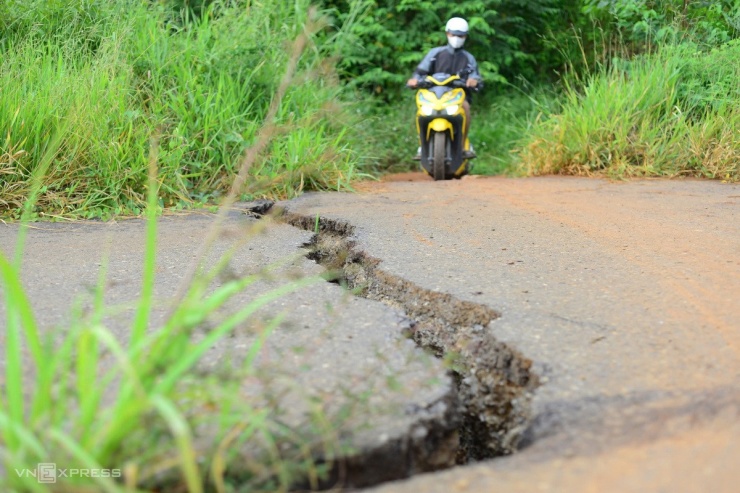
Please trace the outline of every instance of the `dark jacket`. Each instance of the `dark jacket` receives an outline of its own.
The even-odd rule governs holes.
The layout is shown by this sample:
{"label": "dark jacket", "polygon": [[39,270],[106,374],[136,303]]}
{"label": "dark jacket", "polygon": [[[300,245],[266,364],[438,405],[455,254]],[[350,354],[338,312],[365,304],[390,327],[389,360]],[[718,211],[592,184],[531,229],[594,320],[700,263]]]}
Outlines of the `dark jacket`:
{"label": "dark jacket", "polygon": [[427,75],[431,75],[437,73],[458,74],[465,80],[472,78],[482,81],[475,58],[468,52],[462,48],[458,49],[454,49],[449,44],[445,46],[434,48],[428,53],[417,67],[413,77],[419,80]]}

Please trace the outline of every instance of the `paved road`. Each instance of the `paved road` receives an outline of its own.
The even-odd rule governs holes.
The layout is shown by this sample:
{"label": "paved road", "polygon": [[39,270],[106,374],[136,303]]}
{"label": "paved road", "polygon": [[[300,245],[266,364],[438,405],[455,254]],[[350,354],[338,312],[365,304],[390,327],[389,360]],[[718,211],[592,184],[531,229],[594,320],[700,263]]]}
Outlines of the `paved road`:
{"label": "paved road", "polygon": [[[202,359],[199,370],[214,402],[220,402],[227,386],[214,390],[211,382],[238,378],[247,399],[254,406],[270,404],[272,416],[303,431],[309,438],[318,433],[328,451],[337,445],[321,429],[318,416],[325,413],[341,443],[349,458],[342,473],[357,485],[408,476],[411,472],[455,464],[457,429],[457,394],[442,362],[425,353],[402,334],[409,322],[402,314],[378,302],[354,297],[340,287],[317,277],[325,270],[305,257],[307,250],[301,248],[313,234],[283,224],[261,223],[237,211],[231,214],[215,243],[203,258],[205,266],[213,266],[231,249],[235,255],[211,286],[213,290],[234,278],[263,272],[269,265],[281,265],[229,301],[194,332],[193,340],[200,340],[221,321],[243,309],[265,292],[306,276],[317,276],[316,282],[303,289],[283,295],[237,326],[228,336],[215,343]],[[31,226],[24,249],[22,279],[43,335],[59,343],[68,331],[73,306],[81,306],[82,317],[90,307],[103,264],[108,269],[104,288],[107,310],[104,324],[122,342],[128,341],[134,310],[141,289],[146,225],[141,219],[112,222],[37,223]],[[210,213],[169,216],[159,219],[152,329],[162,325],[171,309],[173,297],[183,283],[215,218]],[[258,336],[277,314],[284,319],[267,339],[257,358],[256,372],[244,375],[237,370]],[[11,256],[17,239],[18,225],[0,225],[0,251]],[[0,284],[0,369],[5,367],[5,297]],[[261,449],[258,439],[248,443],[239,464],[254,464]],[[102,359],[100,373],[116,368],[109,354]],[[193,410],[189,395],[185,394],[184,411]],[[26,375],[34,374],[30,358],[26,358]],[[0,391],[5,385],[5,373],[0,370]],[[0,491],[4,473],[0,460]],[[55,462],[52,450],[45,462]]]}
{"label": "paved road", "polygon": [[[502,314],[485,329],[530,359],[541,382],[532,401],[532,420],[524,433],[523,449],[512,456],[379,486],[381,492],[519,491],[618,492],[640,491],[737,492],[740,481],[740,223],[740,186],[716,182],[645,180],[617,183],[594,179],[553,177],[532,179],[472,178],[438,184],[415,177],[410,181],[382,182],[361,187],[359,194],[308,194],[287,204],[292,211],[315,217],[340,219],[354,225],[357,248],[380,260],[379,268],[428,290],[448,293],[461,300],[484,304]],[[115,225],[42,225],[30,235],[24,274],[42,325],[53,325],[63,320],[73,298],[96,284],[100,254],[109,249],[109,302],[123,303],[138,296],[142,240],[141,223],[125,222]],[[198,243],[208,226],[198,216],[163,220],[157,296],[166,298],[178,285]],[[261,254],[246,250],[233,261],[237,272],[259,269],[266,262],[294,253],[310,235],[282,226],[259,240]],[[320,319],[316,304],[304,297],[291,302],[296,319]],[[0,248],[11,250],[13,228],[0,228]],[[243,227],[231,225],[222,239],[240,238]],[[397,334],[394,315],[378,309],[389,320],[383,326]],[[320,296],[341,298],[328,283]],[[348,344],[339,336],[334,360]],[[305,261],[300,267],[311,273],[318,268]],[[111,246],[97,240],[109,236],[115,239]],[[230,242],[221,242],[219,251],[226,251]]]}
{"label": "paved road", "polygon": [[532,360],[543,382],[533,401],[533,421],[526,432],[522,451],[513,456],[380,487],[379,492],[519,491],[691,491],[736,492],[740,483],[740,246],[740,185],[715,182],[650,180],[613,182],[597,179],[550,177],[532,179],[472,178],[438,184],[412,175],[409,181],[384,182],[362,187],[360,194],[308,194],[288,204],[295,213],[345,220],[355,226],[359,248],[382,261],[380,268],[424,287],[490,306],[503,314],[488,327],[498,339],[512,345]]}

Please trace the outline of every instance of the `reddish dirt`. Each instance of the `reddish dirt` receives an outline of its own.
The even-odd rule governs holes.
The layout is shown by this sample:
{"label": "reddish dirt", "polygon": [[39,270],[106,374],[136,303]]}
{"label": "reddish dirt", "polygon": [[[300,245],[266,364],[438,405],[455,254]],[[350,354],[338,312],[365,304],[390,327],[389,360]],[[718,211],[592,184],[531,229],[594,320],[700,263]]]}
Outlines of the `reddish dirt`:
{"label": "reddish dirt", "polygon": [[400,182],[404,181],[406,182],[429,181],[434,181],[427,173],[419,172],[408,172],[406,173],[401,173],[384,175],[381,179],[381,182]]}
{"label": "reddish dirt", "polygon": [[[699,211],[686,210],[686,217],[662,221],[659,207],[666,211],[681,207],[681,195],[690,196],[692,191],[678,192],[674,200],[661,202],[654,197],[666,196],[668,192],[658,189],[647,194],[635,193],[635,185],[644,188],[653,183],[666,183],[666,180],[647,180],[609,183],[616,190],[622,189],[629,192],[616,202],[597,200],[598,189],[592,186],[581,188],[561,185],[570,177],[560,177],[558,181],[491,179],[479,176],[465,177],[465,192],[472,201],[485,202],[487,194],[504,199],[516,209],[543,216],[553,223],[564,224],[585,234],[630,262],[655,275],[663,288],[671,291],[686,303],[695,307],[708,322],[718,330],[731,348],[740,358],[740,333],[738,329],[737,306],[717,299],[716,293],[740,293],[738,236],[718,237],[714,232],[701,229],[701,218],[715,218],[720,212],[709,208]],[[419,171],[386,175],[378,182],[361,182],[355,189],[367,194],[386,194],[395,190],[390,184],[401,182],[434,182],[428,174]],[[445,229],[448,222],[443,209],[424,209],[424,215],[440,213],[437,222]],[[730,195],[723,203],[740,208],[740,195]],[[686,265],[679,273],[665,269],[668,263]],[[696,228],[679,227],[679,222],[697,222]],[[429,240],[415,233],[415,240],[428,244]],[[416,216],[412,210],[405,210],[404,217],[410,218]],[[474,238],[469,238],[472,247],[481,244]],[[683,180],[675,183],[702,183],[694,180]],[[692,271],[700,275],[686,276],[682,275]]]}
{"label": "reddish dirt", "polygon": [[740,185],[706,181],[648,179],[619,182],[569,177],[510,179],[471,176],[458,181],[434,182],[423,173],[408,173],[358,185],[359,196],[324,196],[303,202],[301,212],[343,219],[360,228],[362,247],[382,261],[381,267],[419,284],[485,303],[504,314],[492,325],[495,333],[534,360],[547,378],[535,397],[535,435],[529,446],[511,457],[472,465],[379,487],[377,491],[422,492],[711,492],[734,493],[740,491],[740,263]]}

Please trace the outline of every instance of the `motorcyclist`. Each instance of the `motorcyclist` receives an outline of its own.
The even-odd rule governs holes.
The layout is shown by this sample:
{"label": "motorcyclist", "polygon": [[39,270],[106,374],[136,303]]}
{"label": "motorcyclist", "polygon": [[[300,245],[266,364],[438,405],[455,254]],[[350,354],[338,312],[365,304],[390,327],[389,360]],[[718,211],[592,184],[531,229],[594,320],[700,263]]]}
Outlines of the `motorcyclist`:
{"label": "motorcyclist", "polygon": [[[471,89],[482,86],[482,79],[479,73],[477,63],[472,54],[462,48],[468,35],[468,22],[460,17],[454,17],[448,20],[445,28],[448,42],[446,46],[437,47],[430,50],[417,67],[412,78],[407,81],[407,86],[414,88],[418,85],[419,80],[428,75],[439,73],[456,74],[466,79],[466,98],[463,104],[463,108],[466,118],[465,128],[463,130],[465,140],[467,140],[470,126],[470,111]],[[468,159],[476,157],[471,144],[470,149],[464,152],[464,157]],[[420,150],[416,157],[420,159]]]}

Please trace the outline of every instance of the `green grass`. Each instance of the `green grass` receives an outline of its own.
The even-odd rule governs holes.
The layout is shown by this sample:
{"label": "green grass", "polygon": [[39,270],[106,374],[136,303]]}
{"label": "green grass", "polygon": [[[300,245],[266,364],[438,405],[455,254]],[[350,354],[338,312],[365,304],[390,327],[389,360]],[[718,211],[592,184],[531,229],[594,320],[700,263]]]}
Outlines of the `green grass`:
{"label": "green grass", "polygon": [[[163,488],[199,492],[207,487],[223,493],[237,487],[254,491],[284,491],[299,478],[315,485],[326,468],[313,462],[320,450],[328,461],[339,448],[330,437],[342,420],[325,415],[321,402],[312,402],[309,429],[297,430],[280,422],[280,416],[260,399],[245,399],[241,388],[244,377],[256,377],[255,359],[280,317],[264,325],[237,367],[229,369],[228,376],[203,376],[196,366],[209,349],[270,302],[323,279],[318,276],[281,281],[226,317],[212,317],[227,301],[262,279],[275,279],[279,265],[267,266],[256,274],[214,282],[229,262],[231,251],[211,269],[194,263],[163,324],[154,327],[151,322],[158,215],[168,192],[160,165],[167,162],[167,131],[156,130],[146,143],[141,162],[146,179],[139,190],[147,223],[146,246],[141,293],[135,307],[128,341],[119,340],[106,326],[106,315],[122,307],[107,307],[103,302],[107,271],[102,268],[89,312],[73,308],[71,322],[53,335],[39,327],[21,282],[20,268],[27,224],[39,215],[38,201],[49,197],[49,183],[65,159],[77,159],[95,151],[93,138],[76,135],[79,122],[69,116],[99,102],[92,90],[86,100],[71,81],[62,76],[74,55],[59,55],[56,65],[41,66],[39,77],[58,74],[57,84],[39,85],[69,96],[68,106],[55,115],[49,108],[47,116],[55,124],[44,130],[49,135],[38,145],[35,166],[27,169],[16,163],[17,154],[6,162],[29,174],[21,181],[27,189],[16,207],[21,220],[14,260],[0,252],[0,286],[6,306],[4,387],[0,395],[0,459],[6,472],[0,486],[8,492],[50,491],[33,476],[14,474],[17,470],[35,470],[38,463],[56,463],[68,469],[92,469],[109,473],[96,478],[73,477],[60,480],[53,488],[74,491],[134,491]],[[234,164],[233,179],[226,185],[221,209],[196,258],[202,260],[220,231],[227,209],[238,197],[263,153],[277,142],[282,131],[292,136],[294,127],[283,127],[279,112],[290,104],[307,34],[298,33],[264,117],[267,122],[255,130],[253,143]],[[72,70],[81,77],[73,82],[97,87],[92,66],[88,71]],[[196,443],[202,429],[211,430],[207,443]],[[247,446],[253,453],[252,464],[239,455]],[[212,325],[204,335],[195,330],[208,319]],[[36,103],[40,115],[47,109],[40,98]],[[112,100],[119,93],[101,91]],[[38,134],[28,133],[22,144]],[[307,21],[306,33],[315,25]],[[143,125],[142,136],[150,129]]]}
{"label": "green grass", "polygon": [[[214,202],[227,190],[245,150],[254,142],[291,55],[284,50],[308,21],[308,1],[282,2],[215,1],[200,18],[179,19],[164,3],[127,0],[92,3],[75,0],[48,3],[35,1],[30,9],[19,1],[4,4],[0,49],[0,119],[6,123],[0,143],[0,216],[17,218],[31,187],[29,180],[34,168],[38,166],[50,136],[61,126],[65,127],[64,144],[44,180],[32,217],[109,217],[113,215],[139,215],[145,209],[146,151],[150,135],[160,135],[159,179],[161,206],[182,208]],[[359,136],[343,129],[342,90],[323,61],[331,46],[316,46],[313,34],[301,51],[296,80],[283,99],[275,117],[279,126],[242,192],[247,197],[289,198],[306,189],[344,189],[357,174],[361,160],[353,146]]]}
{"label": "green grass", "polygon": [[[97,478],[69,477],[54,484],[55,491],[137,491],[163,488],[198,493],[208,487],[223,493],[237,487],[251,491],[286,491],[296,479],[315,484],[326,469],[314,462],[318,439],[328,460],[338,449],[331,437],[339,423],[336,416],[327,416],[320,402],[312,403],[310,429],[298,431],[280,422],[280,416],[260,399],[244,398],[242,385],[245,377],[258,378],[255,360],[267,338],[280,321],[279,316],[262,327],[240,362],[225,375],[202,375],[196,365],[210,348],[256,314],[256,310],[296,290],[324,280],[319,276],[279,281],[279,264],[265,267],[261,272],[243,277],[215,280],[228,264],[232,250],[211,269],[196,266],[162,325],[151,326],[160,191],[157,174],[158,140],[152,139],[148,161],[146,248],[141,293],[135,305],[128,341],[119,340],[106,326],[106,316],[113,308],[103,303],[107,269],[102,268],[89,313],[74,308],[70,324],[52,333],[36,324],[34,312],[22,286],[20,269],[26,230],[47,169],[63,146],[63,128],[52,139],[33,178],[29,201],[24,204],[14,260],[0,252],[0,293],[4,294],[6,308],[4,386],[0,396],[0,457],[6,474],[0,485],[5,492],[50,491],[48,485],[14,471],[35,470],[38,463],[55,463],[67,469],[91,469],[108,472]],[[263,279],[272,279],[274,287],[261,292],[228,316],[212,317],[224,304],[250,286]],[[265,126],[255,147],[265,146],[270,138],[270,128]],[[217,219],[204,243],[218,236],[221,223]],[[244,467],[242,451],[248,446],[254,462]],[[195,330],[208,320],[212,324],[204,334]],[[202,443],[202,429],[210,430],[209,443]],[[240,171],[247,171],[252,163],[245,158]],[[223,203],[235,196],[236,183]],[[259,231],[244,231],[247,238]]]}
{"label": "green grass", "polygon": [[[120,469],[128,486],[150,487],[163,481],[173,487],[178,484],[192,492],[202,491],[205,484],[223,484],[230,479],[224,475],[234,464],[229,443],[254,441],[289,444],[298,451],[303,444],[292,431],[277,423],[259,403],[238,398],[242,377],[254,374],[253,362],[263,343],[279,319],[266,326],[232,376],[208,384],[194,372],[197,362],[215,342],[227,336],[260,307],[295,290],[319,281],[319,277],[299,279],[269,290],[209,330],[205,337],[198,337],[194,330],[232,297],[263,277],[258,274],[230,281],[215,290],[208,287],[218,272],[212,271],[196,278],[164,324],[147,331],[153,298],[149,286],[153,285],[157,205],[156,182],[152,179],[148,205],[147,250],[141,295],[128,342],[118,340],[102,322],[107,309],[102,304],[105,271],[101,272],[101,282],[95,294],[92,313],[74,319],[60,340],[53,342],[36,324],[31,306],[23,291],[18,266],[0,254],[0,273],[7,306],[5,390],[0,399],[0,437],[6,474],[3,491],[48,491],[35,478],[13,475],[13,470],[36,469],[36,464],[53,462],[68,468]],[[263,457],[268,476],[240,478],[253,488],[284,489],[315,466],[302,453],[292,460],[287,452],[279,457]],[[103,491],[123,491],[123,484],[104,477],[93,480],[74,477],[55,486]],[[215,427],[210,448],[195,447],[194,427]],[[108,363],[102,366],[103,356],[108,355]]]}
{"label": "green grass", "polygon": [[602,174],[615,177],[644,176],[690,176],[731,180],[740,180],[740,149],[736,137],[740,122],[740,101],[736,82],[740,72],[740,43],[732,42],[708,52],[690,44],[663,47],[658,52],[615,64],[587,77],[582,83],[572,83],[566,86],[561,108],[541,121],[528,132],[518,152],[521,170],[530,174],[556,173],[585,175]]}
{"label": "green grass", "polygon": [[470,138],[478,156],[473,162],[473,174],[486,175],[516,174],[516,158],[514,151],[521,140],[529,131],[543,112],[548,112],[556,101],[555,95],[543,87],[522,89],[508,87],[499,94],[481,101],[482,105],[474,107],[471,125]]}

